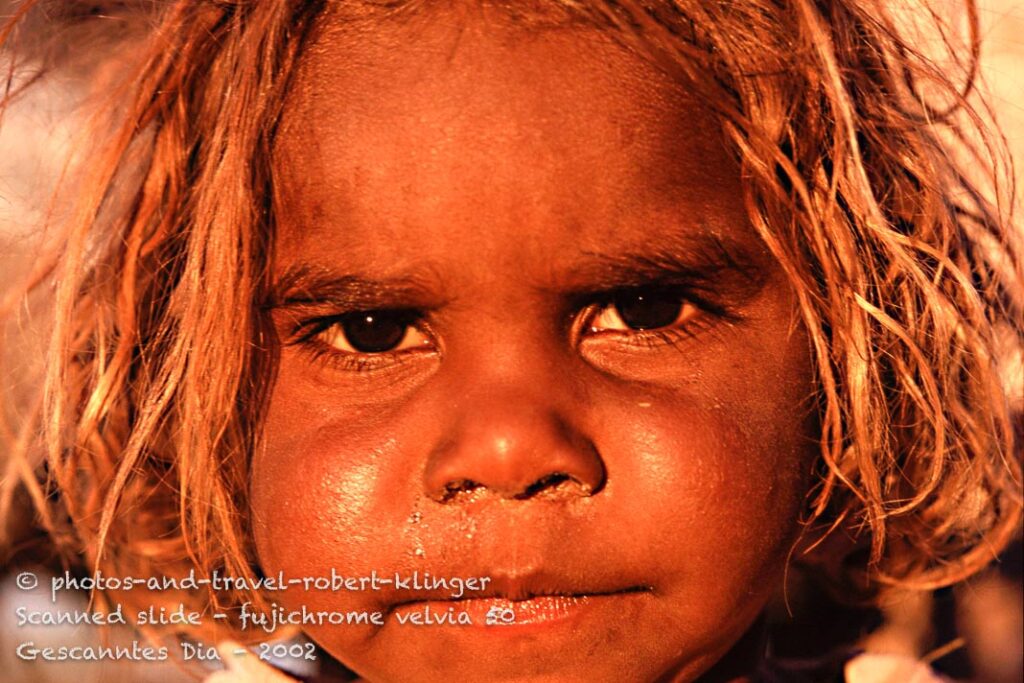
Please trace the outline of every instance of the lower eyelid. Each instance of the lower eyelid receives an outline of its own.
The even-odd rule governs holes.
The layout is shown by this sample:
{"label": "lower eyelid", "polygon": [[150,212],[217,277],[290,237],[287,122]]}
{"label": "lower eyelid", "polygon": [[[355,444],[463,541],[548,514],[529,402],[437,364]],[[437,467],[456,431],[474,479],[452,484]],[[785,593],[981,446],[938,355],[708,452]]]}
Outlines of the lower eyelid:
{"label": "lower eyelid", "polygon": [[692,337],[700,326],[696,319],[677,326],[642,330],[599,330],[591,334],[590,338],[596,340],[601,339],[618,341],[624,344],[638,343],[646,345],[648,341],[653,339],[669,341],[677,338],[681,340]]}
{"label": "lower eyelid", "polygon": [[310,361],[331,369],[349,373],[360,373],[399,368],[414,360],[418,357],[436,355],[436,350],[418,347],[404,350],[371,354],[340,351],[323,342],[317,342],[315,338],[299,345],[300,353],[305,354]]}
{"label": "lower eyelid", "polygon": [[599,348],[626,353],[633,351],[646,352],[678,348],[715,326],[716,321],[705,315],[698,314],[683,324],[672,327],[644,330],[603,330],[591,333],[580,340],[579,345],[584,353],[588,352],[588,347],[595,350]]}

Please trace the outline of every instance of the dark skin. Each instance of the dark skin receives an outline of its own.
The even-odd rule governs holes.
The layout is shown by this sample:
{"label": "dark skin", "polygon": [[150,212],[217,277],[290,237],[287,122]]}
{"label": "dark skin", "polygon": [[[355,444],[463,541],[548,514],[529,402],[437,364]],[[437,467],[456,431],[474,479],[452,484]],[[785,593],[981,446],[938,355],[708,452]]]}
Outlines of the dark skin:
{"label": "dark skin", "polygon": [[[252,479],[252,510],[260,562],[267,573],[304,576],[425,571],[437,576],[490,576],[487,592],[457,601],[443,591],[290,591],[277,599],[289,609],[382,611],[385,626],[313,626],[307,635],[369,681],[554,681],[743,680],[761,655],[753,625],[777,586],[795,538],[815,447],[807,410],[814,377],[793,294],[746,218],[738,166],[726,151],[717,121],[680,86],[597,31],[581,27],[526,29],[496,19],[436,17],[357,30],[329,22],[303,61],[280,131],[276,156],[278,180],[274,318],[281,341],[280,366]],[[511,606],[527,623],[497,626],[401,626],[395,616],[425,608],[466,610],[478,617],[492,606]]]}

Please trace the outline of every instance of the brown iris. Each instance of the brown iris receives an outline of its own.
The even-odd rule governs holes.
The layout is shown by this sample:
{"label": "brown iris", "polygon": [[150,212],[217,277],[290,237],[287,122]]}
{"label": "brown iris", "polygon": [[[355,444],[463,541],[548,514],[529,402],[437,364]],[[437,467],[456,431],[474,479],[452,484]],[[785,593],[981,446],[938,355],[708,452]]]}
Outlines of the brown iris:
{"label": "brown iris", "polygon": [[640,330],[662,328],[673,324],[678,318],[681,312],[683,304],[678,293],[665,290],[648,289],[650,290],[635,290],[617,295],[611,302],[622,320],[629,328]]}
{"label": "brown iris", "polygon": [[365,353],[382,353],[394,350],[405,338],[410,322],[408,314],[394,311],[363,311],[346,315],[339,321],[346,340],[357,351]]}

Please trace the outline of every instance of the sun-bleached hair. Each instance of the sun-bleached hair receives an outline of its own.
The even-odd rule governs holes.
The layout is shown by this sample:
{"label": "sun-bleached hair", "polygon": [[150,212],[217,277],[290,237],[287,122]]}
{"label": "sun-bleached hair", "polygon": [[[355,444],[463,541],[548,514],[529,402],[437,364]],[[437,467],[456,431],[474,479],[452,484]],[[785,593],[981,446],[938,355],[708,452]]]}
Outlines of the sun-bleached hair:
{"label": "sun-bleached hair", "polygon": [[[990,562],[1019,528],[1021,512],[1020,403],[999,373],[1024,345],[1024,275],[1011,217],[1002,141],[970,97],[978,64],[977,10],[966,2],[967,40],[941,64],[920,53],[887,2],[876,0],[560,0],[480,4],[518,20],[577,21],[599,26],[685,83],[722,122],[723,139],[741,163],[748,216],[795,290],[817,375],[820,455],[804,521],[810,540],[846,537],[854,549],[821,569],[854,592],[890,585],[932,588],[962,580]],[[248,526],[248,469],[275,369],[275,337],[263,308],[274,241],[273,142],[293,71],[326,9],[323,2],[288,0],[168,0],[146,4],[141,20],[109,49],[131,51],[132,63],[117,72],[106,115],[89,120],[97,142],[89,151],[88,173],[63,191],[75,194],[73,209],[49,226],[47,254],[28,277],[1,293],[8,345],[1,355],[7,380],[18,361],[11,337],[30,309],[47,339],[40,380],[4,400],[2,517],[23,499],[32,501],[39,527],[58,551],[87,571],[136,575],[199,572],[248,577],[259,571]],[[57,72],[75,63],[76,51],[40,48],[31,27],[63,25],[66,36],[103,34],[76,3],[29,2],[6,26],[9,82],[26,68]],[[440,2],[335,2],[356,21],[392,21],[436,9]],[[225,608],[260,596],[223,593],[184,598]],[[7,88],[11,102],[27,88]]]}

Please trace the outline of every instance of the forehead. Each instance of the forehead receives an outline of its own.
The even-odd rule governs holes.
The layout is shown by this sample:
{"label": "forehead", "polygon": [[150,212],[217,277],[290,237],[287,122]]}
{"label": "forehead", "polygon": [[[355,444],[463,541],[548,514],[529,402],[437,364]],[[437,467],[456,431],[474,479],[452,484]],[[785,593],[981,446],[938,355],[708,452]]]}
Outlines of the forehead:
{"label": "forehead", "polygon": [[722,145],[719,123],[680,86],[644,59],[623,48],[603,31],[573,23],[539,28],[492,16],[458,17],[440,14],[409,19],[348,22],[330,19],[304,55],[288,101],[274,152],[282,260],[311,257],[390,268],[414,256],[418,259],[449,252],[453,240],[476,245],[478,254],[506,250],[511,239],[524,248],[550,252],[563,242],[584,250],[629,248],[658,232],[703,231],[720,235],[745,222],[740,211],[738,170]]}

